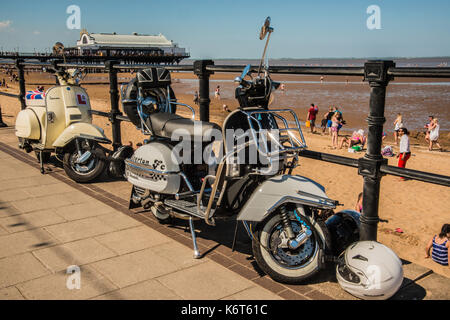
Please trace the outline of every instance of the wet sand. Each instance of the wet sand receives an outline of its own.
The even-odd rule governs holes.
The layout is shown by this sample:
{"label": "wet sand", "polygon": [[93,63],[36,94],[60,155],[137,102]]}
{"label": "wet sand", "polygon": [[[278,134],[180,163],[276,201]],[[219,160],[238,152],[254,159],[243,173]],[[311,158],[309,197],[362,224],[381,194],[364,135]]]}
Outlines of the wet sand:
{"label": "wet sand", "polygon": [[[442,225],[450,222],[449,206],[450,202],[450,193],[449,188],[416,181],[400,181],[398,177],[384,176],[381,183],[379,216],[383,220],[379,225],[378,240],[392,248],[400,257],[432,269],[437,273],[450,277],[450,268],[437,265],[429,259],[425,259],[425,246],[432,236],[439,232]],[[368,98],[369,89],[367,84],[326,83],[331,79],[326,79],[325,83],[302,84],[287,84],[286,95],[297,90],[296,97],[304,95],[299,104],[298,112],[300,120],[304,121],[309,103],[313,102],[319,105],[321,117],[326,106],[332,101],[342,101],[344,117],[347,121],[347,127],[356,127],[367,128]],[[325,186],[328,196],[345,204],[338,209],[353,209],[358,195],[362,191],[363,179],[357,173],[357,169],[340,166],[310,159],[300,158],[300,165],[294,173],[306,176]],[[450,152],[428,151],[422,137],[415,139],[412,133],[411,138],[412,157],[407,164],[407,168],[450,176]],[[234,79],[235,75],[229,74],[217,74],[212,76],[210,88],[211,96],[211,121],[221,124],[227,113],[222,111],[222,105],[227,104],[232,111],[238,106],[234,98],[234,83],[223,81]],[[327,135],[309,133],[306,128],[302,128],[310,150],[357,158],[363,157],[364,152],[348,153],[346,149],[336,150],[331,149],[331,138]],[[186,81],[195,78],[192,74],[182,73],[173,73],[174,82],[173,87],[179,101],[193,105],[192,99],[198,83]],[[109,111],[109,87],[105,85],[84,85],[90,96],[93,109],[104,111]],[[0,104],[2,108],[3,119],[8,125],[13,125],[20,106],[17,99],[0,96]],[[435,86],[433,104],[439,106],[439,111],[448,116],[443,121],[450,121],[450,117],[444,109],[448,109],[448,88]],[[130,140],[135,144],[146,138],[129,123],[122,123],[122,141],[125,145]],[[392,128],[388,105],[402,104],[403,99],[408,102],[408,97],[395,96],[389,96],[386,111],[388,137],[383,143],[393,145]],[[32,83],[54,83],[54,79],[49,75],[29,74],[26,80]],[[104,128],[107,135],[111,137],[111,127],[107,119],[95,116],[94,123]],[[441,145],[448,150],[450,146],[450,132],[441,132]],[[222,100],[214,100],[214,89],[218,83],[222,88]],[[347,108],[353,101],[358,101],[361,107],[360,111],[348,112]],[[430,110],[412,111],[408,114],[422,114],[425,122]],[[95,79],[106,78],[105,74],[87,76],[84,82],[90,82],[89,78]],[[298,81],[298,76],[289,76],[283,81]],[[397,158],[389,158],[389,165],[397,165]],[[305,81],[317,81],[317,77],[304,77]],[[129,75],[119,74],[119,79],[126,79]],[[17,93],[16,85],[8,92]],[[29,85],[26,90],[35,89],[35,85]],[[397,87],[393,86],[389,93],[396,92]],[[403,233],[394,232],[396,228],[401,228]],[[352,87],[351,94],[345,93]],[[352,132],[342,131],[341,135]],[[319,96],[319,92],[324,92],[324,96]],[[195,107],[198,119],[198,106]],[[312,94],[317,98],[310,100]],[[333,91],[339,91],[335,96]],[[408,117],[404,122],[409,123]]]}

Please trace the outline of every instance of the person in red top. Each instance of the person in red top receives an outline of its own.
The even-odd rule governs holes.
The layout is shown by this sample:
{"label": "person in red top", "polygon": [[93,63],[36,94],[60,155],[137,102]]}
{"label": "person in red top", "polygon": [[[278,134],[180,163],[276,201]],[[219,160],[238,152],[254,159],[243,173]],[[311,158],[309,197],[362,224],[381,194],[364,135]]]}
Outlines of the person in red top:
{"label": "person in red top", "polygon": [[315,122],[316,116],[318,112],[318,106],[316,106],[312,103],[308,111],[307,117],[307,121],[311,122],[310,123],[310,125],[311,133],[315,133]]}

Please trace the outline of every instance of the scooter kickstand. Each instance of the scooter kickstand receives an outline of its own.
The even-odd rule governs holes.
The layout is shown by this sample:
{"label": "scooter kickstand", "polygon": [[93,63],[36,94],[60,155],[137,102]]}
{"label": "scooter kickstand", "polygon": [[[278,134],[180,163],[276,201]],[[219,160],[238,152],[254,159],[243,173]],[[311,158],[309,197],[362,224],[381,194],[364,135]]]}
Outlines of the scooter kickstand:
{"label": "scooter kickstand", "polygon": [[43,151],[40,151],[40,158],[39,156],[40,160],[39,158],[40,162],[40,170],[41,174],[45,174],[45,171],[43,161]]}
{"label": "scooter kickstand", "polygon": [[193,218],[191,216],[189,219],[189,223],[191,234],[193,240],[194,252],[194,259],[200,259],[202,256],[198,249],[197,243],[194,226]]}

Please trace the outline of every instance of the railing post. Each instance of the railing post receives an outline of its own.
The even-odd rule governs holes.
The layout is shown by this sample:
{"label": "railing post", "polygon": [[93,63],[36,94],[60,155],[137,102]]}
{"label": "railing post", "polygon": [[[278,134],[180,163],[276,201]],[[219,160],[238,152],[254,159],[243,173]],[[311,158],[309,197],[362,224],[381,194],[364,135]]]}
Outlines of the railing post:
{"label": "railing post", "polygon": [[109,120],[110,120],[112,127],[112,140],[113,142],[112,145],[115,152],[122,144],[121,141],[121,121],[117,119],[117,116],[122,114],[119,109],[118,81],[117,80],[117,69],[114,68],[114,65],[118,64],[118,61],[109,60],[105,62],[106,69],[109,73],[110,91],[110,99],[111,107]]}
{"label": "railing post", "polygon": [[360,241],[369,240],[377,241],[377,228],[379,220],[378,210],[379,206],[380,185],[382,174],[380,170],[381,165],[387,164],[387,160],[382,157],[381,153],[383,126],[386,120],[384,116],[386,92],[386,88],[392,78],[388,74],[388,69],[395,66],[394,61],[369,61],[365,63],[365,81],[368,81],[370,86],[370,109],[368,119],[368,140],[367,151],[364,157],[359,160],[359,164],[358,173],[364,177],[363,196],[363,213],[361,216],[360,237]]}
{"label": "railing post", "polygon": [[25,97],[25,90],[26,92],[25,86],[24,67],[22,63],[24,59],[17,59],[15,63],[16,68],[18,73],[19,87],[19,99],[21,106],[22,111],[26,108]]}
{"label": "railing post", "polygon": [[209,115],[210,103],[211,101],[209,97],[209,81],[210,75],[215,73],[206,69],[207,66],[214,65],[214,61],[210,60],[198,60],[194,62],[194,74],[198,76],[199,80],[199,98],[200,120],[203,121],[209,121]]}

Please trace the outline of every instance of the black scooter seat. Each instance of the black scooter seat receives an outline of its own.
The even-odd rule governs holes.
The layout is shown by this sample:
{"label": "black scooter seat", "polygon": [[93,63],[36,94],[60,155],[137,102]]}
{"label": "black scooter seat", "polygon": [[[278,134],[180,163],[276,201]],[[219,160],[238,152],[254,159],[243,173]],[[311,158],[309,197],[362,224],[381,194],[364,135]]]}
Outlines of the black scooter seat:
{"label": "black scooter seat", "polygon": [[201,139],[204,141],[211,141],[211,135],[214,134],[214,129],[221,132],[221,128],[217,124],[203,121],[195,121],[172,113],[160,112],[150,114],[147,120],[150,128],[156,136],[178,140],[180,140],[180,136],[185,137],[189,135],[191,140],[197,139]]}

